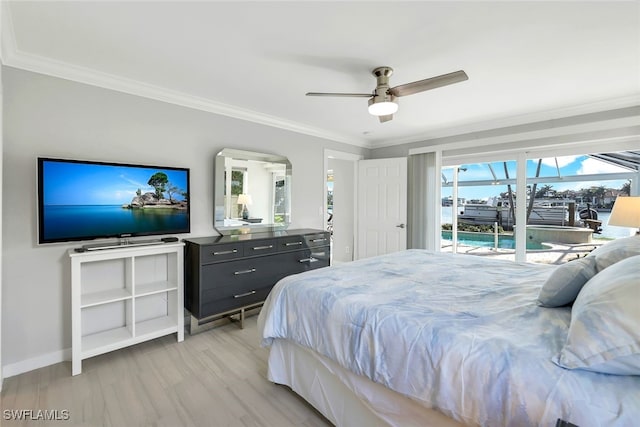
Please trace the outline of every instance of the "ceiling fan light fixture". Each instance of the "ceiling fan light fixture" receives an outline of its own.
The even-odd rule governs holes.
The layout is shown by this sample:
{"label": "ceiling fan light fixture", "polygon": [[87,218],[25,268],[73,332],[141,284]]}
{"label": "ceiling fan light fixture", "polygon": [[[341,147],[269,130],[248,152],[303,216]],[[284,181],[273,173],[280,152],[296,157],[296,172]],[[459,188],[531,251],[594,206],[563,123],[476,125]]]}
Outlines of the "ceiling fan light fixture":
{"label": "ceiling fan light fixture", "polygon": [[467,74],[462,70],[446,74],[436,76],[400,85],[394,87],[390,87],[389,78],[393,73],[393,68],[386,66],[374,68],[371,72],[376,79],[377,84],[373,93],[340,93],[318,92],[307,92],[306,96],[360,97],[369,98],[368,105],[368,110],[371,115],[378,116],[380,122],[383,123],[393,119],[393,114],[397,112],[398,106],[395,100],[398,97],[407,96],[448,85],[468,80]]}
{"label": "ceiling fan light fixture", "polygon": [[375,96],[369,100],[369,104],[368,109],[369,113],[375,116],[382,116],[391,115],[397,112],[398,108],[398,104],[395,102],[395,97],[387,95],[383,97],[381,96]]}

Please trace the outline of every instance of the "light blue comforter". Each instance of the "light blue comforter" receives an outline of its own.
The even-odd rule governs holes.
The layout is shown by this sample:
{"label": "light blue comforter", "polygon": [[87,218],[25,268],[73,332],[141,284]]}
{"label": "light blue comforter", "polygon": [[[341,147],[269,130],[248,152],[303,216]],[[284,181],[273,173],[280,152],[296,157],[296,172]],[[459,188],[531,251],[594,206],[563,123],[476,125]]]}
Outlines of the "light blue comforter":
{"label": "light blue comforter", "polygon": [[544,265],[522,264],[474,256],[445,254],[419,250],[409,250],[287,277],[275,286],[260,313],[259,324],[265,346],[274,338],[283,338],[312,349],[357,374],[368,378],[466,424],[489,426],[552,426],[560,418],[582,426],[631,426],[640,421],[640,376],[615,376],[560,368],[551,361],[565,343],[570,319],[570,308],[544,308],[537,306],[536,299],[541,286],[554,267]]}

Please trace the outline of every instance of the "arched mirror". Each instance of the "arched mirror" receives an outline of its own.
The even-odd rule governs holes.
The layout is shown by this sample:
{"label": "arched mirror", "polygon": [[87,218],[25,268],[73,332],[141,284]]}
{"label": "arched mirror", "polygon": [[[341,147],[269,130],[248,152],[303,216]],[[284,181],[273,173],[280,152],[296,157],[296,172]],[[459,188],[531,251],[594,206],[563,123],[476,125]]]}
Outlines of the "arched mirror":
{"label": "arched mirror", "polygon": [[214,216],[214,227],[222,235],[241,234],[264,231],[283,230],[287,228],[291,221],[290,203],[292,166],[286,157],[268,154],[225,148],[216,155],[214,174]]}

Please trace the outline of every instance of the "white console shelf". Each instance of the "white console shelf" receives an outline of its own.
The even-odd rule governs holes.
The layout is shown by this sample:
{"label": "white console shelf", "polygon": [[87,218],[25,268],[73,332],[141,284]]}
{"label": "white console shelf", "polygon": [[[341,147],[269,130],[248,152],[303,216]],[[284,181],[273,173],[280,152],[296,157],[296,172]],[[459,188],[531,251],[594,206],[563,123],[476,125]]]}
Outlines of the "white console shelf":
{"label": "white console shelf", "polygon": [[124,247],[81,252],[68,251],[71,263],[72,309],[72,375],[81,374],[82,360],[91,357],[176,332],[179,343],[184,339],[183,292],[183,243],[168,243],[160,245]]}

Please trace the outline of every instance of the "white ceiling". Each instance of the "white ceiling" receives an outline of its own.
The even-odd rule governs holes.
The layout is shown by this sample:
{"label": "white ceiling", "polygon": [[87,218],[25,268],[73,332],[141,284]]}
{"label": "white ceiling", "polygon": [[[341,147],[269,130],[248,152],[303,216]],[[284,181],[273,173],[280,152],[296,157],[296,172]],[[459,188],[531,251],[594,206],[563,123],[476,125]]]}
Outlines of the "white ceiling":
{"label": "white ceiling", "polygon": [[[3,62],[7,65],[88,83],[366,147],[376,147],[530,121],[639,104],[640,97],[640,3],[636,1],[496,2],[307,2],[195,2],[32,1],[3,3]],[[382,123],[368,113],[366,98],[317,98],[304,96],[307,91],[370,93],[376,85],[370,70],[383,65],[393,66],[392,86],[462,69],[470,76],[468,81],[403,98],[393,121]]]}

